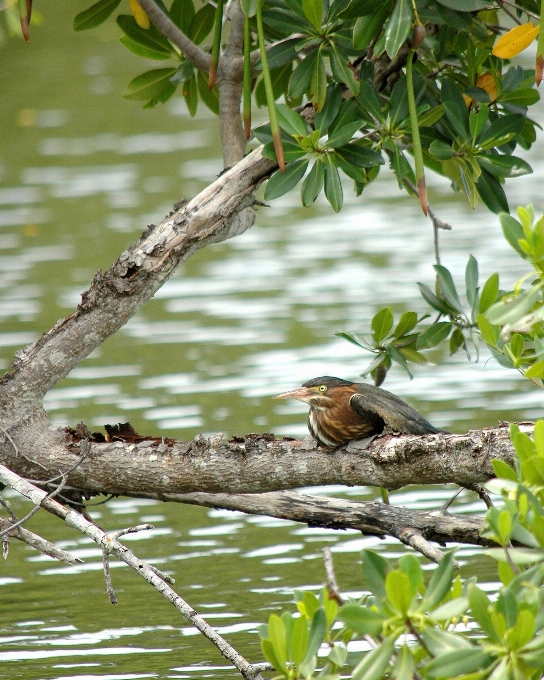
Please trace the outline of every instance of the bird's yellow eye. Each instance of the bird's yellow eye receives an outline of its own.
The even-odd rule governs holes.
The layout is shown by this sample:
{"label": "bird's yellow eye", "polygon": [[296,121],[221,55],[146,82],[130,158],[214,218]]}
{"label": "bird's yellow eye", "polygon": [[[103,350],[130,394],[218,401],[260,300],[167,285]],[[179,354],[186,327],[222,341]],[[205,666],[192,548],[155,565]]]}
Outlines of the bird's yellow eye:
{"label": "bird's yellow eye", "polygon": [[327,391],[327,387],[326,385],[322,385],[319,387],[319,391],[322,393],[325,393]]}

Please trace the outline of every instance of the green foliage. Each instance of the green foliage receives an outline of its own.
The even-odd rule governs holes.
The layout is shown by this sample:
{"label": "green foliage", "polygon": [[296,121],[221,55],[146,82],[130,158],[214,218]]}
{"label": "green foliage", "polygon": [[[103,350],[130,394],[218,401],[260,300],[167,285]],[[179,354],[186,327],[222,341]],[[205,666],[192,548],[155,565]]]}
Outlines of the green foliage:
{"label": "green foliage", "polygon": [[471,255],[465,269],[465,289],[462,297],[449,270],[441,265],[435,265],[436,278],[434,291],[425,283],[418,283],[421,294],[426,302],[438,315],[430,326],[425,327],[420,324],[428,315],[418,318],[415,312],[406,311],[393,332],[393,316],[390,308],[379,310],[371,322],[371,338],[360,336],[350,331],[336,334],[376,355],[364,374],[369,373],[376,379],[377,369],[382,380],[394,361],[412,377],[409,363],[424,364],[427,360],[421,352],[438,346],[449,338],[449,351],[451,355],[463,348],[470,360],[472,346],[477,359],[482,341],[487,345],[492,355],[503,367],[516,369],[539,386],[544,386],[544,225],[544,216],[535,222],[533,206],[518,209],[519,220],[503,212],[500,216],[505,238],[517,253],[532,266],[532,271],[516,283],[512,291],[499,291],[499,274],[493,273],[480,289],[477,260]]}
{"label": "green foliage", "polygon": [[[446,553],[429,579],[414,554],[406,554],[394,565],[370,550],[362,551],[362,573],[366,594],[358,600],[351,600],[339,608],[324,589],[317,598],[312,592],[296,593],[295,598],[300,615],[297,619],[288,613],[271,615],[268,626],[261,626],[262,652],[282,678],[333,678],[410,680],[414,677],[455,680],[503,679],[538,680],[544,672],[544,420],[535,424],[533,441],[514,424],[509,432],[517,455],[514,468],[499,460],[493,462],[498,478],[487,484],[491,491],[502,495],[503,507],[491,507],[486,514],[484,535],[499,546],[486,552],[496,560],[501,587],[496,598],[491,599],[478,585],[474,577],[463,580],[456,574],[452,550]],[[392,314],[385,310],[373,322],[373,334],[382,340],[393,328]],[[350,651],[350,642],[364,639],[369,649],[363,652]],[[513,540],[522,547],[512,548]]]}
{"label": "green foliage", "polygon": [[[289,110],[305,99],[315,105],[315,128],[293,133],[278,123],[290,137],[286,143],[307,153],[310,179],[301,186],[302,205],[310,206],[322,191],[335,212],[343,206],[342,174],[351,180],[357,196],[379,175],[379,167],[386,159],[401,188],[417,180],[422,209],[426,211],[424,167],[450,178],[454,190],[463,192],[473,207],[480,199],[494,212],[509,212],[503,181],[532,172],[528,163],[514,153],[518,146],[528,150],[536,138],[535,123],[528,116],[528,109],[539,100],[533,73],[491,53],[501,17],[502,2],[447,0],[433,4],[423,0],[385,0],[379,3],[361,0],[244,0],[241,5],[247,20],[245,56],[246,64],[244,119],[249,134],[251,90],[257,106],[267,105],[274,132],[275,154],[280,166],[301,160],[292,147],[283,157],[284,136],[278,131],[274,102],[282,98]],[[173,0],[169,8],[158,2],[160,7],[190,40],[212,54],[212,85],[216,61],[220,60],[228,33],[221,32],[221,5],[183,0]],[[140,89],[137,97],[133,94],[139,78],[130,82],[124,95],[143,101],[146,108],[167,100],[181,84],[191,116],[196,114],[199,99],[218,113],[217,96],[207,97],[203,76],[195,74],[189,65],[181,76],[163,79],[162,88]],[[141,29],[132,17],[120,15],[117,22],[124,34],[120,43],[139,57],[188,64],[184,54],[153,27]],[[417,59],[409,73],[410,88],[402,68],[385,84],[375,70],[375,58],[394,58],[407,47],[414,26],[421,28],[421,24],[435,26],[417,49]],[[113,13],[121,0],[100,0],[76,16],[74,27],[80,30],[96,27]],[[305,179],[296,171],[297,182],[281,183],[287,192]],[[255,64],[251,52],[259,41],[261,56]],[[464,346],[462,335],[454,330],[454,346]],[[539,12],[538,3],[530,2],[527,10]],[[269,196],[278,196],[277,187],[273,187]],[[153,80],[147,72],[140,77]]]}

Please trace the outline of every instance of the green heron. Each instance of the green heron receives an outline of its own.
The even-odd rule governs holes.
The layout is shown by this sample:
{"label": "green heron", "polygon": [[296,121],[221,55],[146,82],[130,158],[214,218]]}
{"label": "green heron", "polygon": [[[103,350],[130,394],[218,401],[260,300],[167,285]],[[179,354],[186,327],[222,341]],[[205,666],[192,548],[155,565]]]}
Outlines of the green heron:
{"label": "green heron", "polygon": [[305,382],[300,388],[278,395],[273,398],[293,398],[309,404],[308,427],[311,434],[321,445],[330,448],[335,448],[354,440],[378,435],[384,432],[397,432],[403,434],[433,434],[445,432],[436,428],[408,404],[395,395],[381,388],[368,384],[352,382],[329,376],[323,376]]}

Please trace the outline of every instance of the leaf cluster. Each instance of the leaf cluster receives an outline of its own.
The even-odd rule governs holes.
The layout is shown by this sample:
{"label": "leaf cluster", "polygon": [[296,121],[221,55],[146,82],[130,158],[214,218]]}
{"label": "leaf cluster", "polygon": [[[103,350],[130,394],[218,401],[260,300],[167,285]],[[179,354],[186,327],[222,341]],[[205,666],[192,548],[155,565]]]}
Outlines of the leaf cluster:
{"label": "leaf cluster", "polygon": [[[538,680],[544,672],[544,420],[535,424],[534,442],[516,426],[511,426],[510,434],[518,457],[513,470],[504,461],[494,461],[493,465],[498,478],[487,485],[491,491],[502,494],[504,507],[488,509],[484,534],[500,546],[487,552],[496,559],[501,586],[496,599],[490,598],[478,585],[475,576],[464,580],[455,573],[454,551],[447,552],[428,581],[417,557],[405,554],[395,566],[369,549],[362,552],[362,574],[366,593],[360,600],[351,600],[338,609],[335,601],[327,599],[326,589],[317,599],[312,593],[298,593],[296,597],[300,618],[295,618],[290,614],[272,615],[268,626],[261,629],[263,650],[268,661],[286,678],[331,678],[350,677],[357,680],[378,680],[385,678],[408,680],[415,678],[459,680]],[[357,651],[361,648],[360,639],[365,641],[367,650]],[[513,548],[512,542],[522,546]]]}
{"label": "leaf cluster", "polygon": [[[286,178],[273,177],[266,198],[277,198],[303,180],[301,194],[303,206],[311,205],[322,191],[335,212],[342,208],[343,192],[340,172],[353,181],[357,195],[378,176],[380,165],[387,160],[401,187],[417,178],[419,190],[424,186],[424,167],[450,178],[454,189],[464,192],[472,206],[480,199],[494,212],[509,210],[502,184],[505,179],[531,173],[531,167],[514,153],[518,146],[527,150],[535,140],[537,124],[528,117],[528,109],[540,99],[533,85],[536,74],[492,53],[496,35],[501,32],[502,2],[443,0],[385,0],[379,3],[363,0],[244,0],[245,34],[244,125],[250,134],[250,100],[269,109],[273,145],[265,153],[276,158]],[[151,107],[170,98],[180,85],[191,115],[195,116],[200,101],[218,114],[218,93],[213,84],[225,41],[223,6],[206,3],[197,9],[193,0],[173,0],[169,7],[157,0],[157,5],[192,43],[212,53],[210,74],[199,71],[187,57],[155,28],[141,21],[140,11],[117,16],[122,45],[141,58],[174,62],[173,66],[144,72],[129,83],[123,95]],[[74,24],[77,31],[97,27],[117,9],[122,0],[101,0],[76,16]],[[308,100],[317,112],[313,127],[284,113]],[[401,67],[407,62],[413,30],[418,35],[417,58],[408,79]],[[518,15],[541,12],[539,2],[521,0],[517,6]],[[537,29],[524,30],[524,41],[533,39]],[[508,39],[510,57],[519,41]],[[283,111],[276,110],[276,100],[284,99]],[[416,160],[416,174],[412,168],[411,154]],[[390,69],[391,60],[398,60],[398,66]],[[384,64],[390,75],[383,78]],[[261,58],[252,56],[257,47]]]}

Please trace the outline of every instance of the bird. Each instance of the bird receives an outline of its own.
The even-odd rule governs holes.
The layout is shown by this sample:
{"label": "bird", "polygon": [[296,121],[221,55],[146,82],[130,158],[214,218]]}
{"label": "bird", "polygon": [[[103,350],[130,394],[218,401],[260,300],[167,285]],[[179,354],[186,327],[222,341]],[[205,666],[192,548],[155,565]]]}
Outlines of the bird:
{"label": "bird", "polygon": [[435,427],[407,403],[392,393],[383,389],[369,384],[353,382],[330,376],[323,376],[306,381],[301,387],[272,397],[276,399],[293,398],[308,404],[310,408],[308,415],[308,429],[315,440],[325,448],[337,448],[353,440],[377,436],[389,432],[421,435],[447,433]]}

